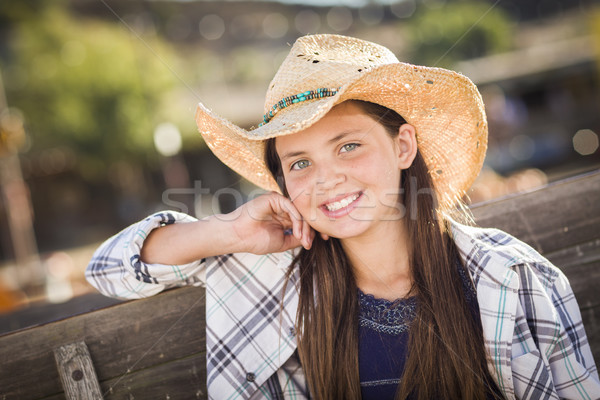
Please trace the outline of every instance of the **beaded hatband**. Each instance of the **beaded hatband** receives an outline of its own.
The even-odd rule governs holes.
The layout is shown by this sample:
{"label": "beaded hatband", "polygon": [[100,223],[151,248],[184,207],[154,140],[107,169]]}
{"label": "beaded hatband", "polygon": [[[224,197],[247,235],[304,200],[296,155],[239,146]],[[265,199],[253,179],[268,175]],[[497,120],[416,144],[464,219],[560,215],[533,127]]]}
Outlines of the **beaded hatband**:
{"label": "beaded hatband", "polygon": [[263,116],[263,122],[259,124],[259,127],[269,122],[275,115],[279,111],[293,104],[301,102],[308,100],[321,98],[326,97],[334,96],[338,92],[340,88],[317,88],[319,89],[307,91],[290,96],[284,98],[274,105],[268,113]]}

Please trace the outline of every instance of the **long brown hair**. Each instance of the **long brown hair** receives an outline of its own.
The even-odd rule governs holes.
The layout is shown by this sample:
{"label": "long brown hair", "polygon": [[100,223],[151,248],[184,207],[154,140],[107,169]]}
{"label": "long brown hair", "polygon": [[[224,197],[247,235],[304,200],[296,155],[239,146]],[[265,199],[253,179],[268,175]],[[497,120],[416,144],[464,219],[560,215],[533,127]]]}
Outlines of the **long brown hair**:
{"label": "long brown hair", "polygon": [[[417,314],[410,327],[407,357],[402,378],[395,399],[405,399],[409,396],[421,399],[441,398],[458,399],[484,399],[488,393],[503,398],[488,370],[482,327],[469,310],[462,283],[456,269],[457,262],[468,273],[459,258],[448,223],[437,206],[434,186],[423,158],[418,151],[413,164],[401,173],[403,204],[406,210],[405,221],[412,248],[409,255],[413,284],[411,293],[418,296]],[[316,235],[311,250],[302,249],[295,260],[300,269],[300,286],[297,318],[298,350],[301,362],[312,396],[317,399],[361,399],[358,358],[358,315],[359,311],[357,287],[352,267],[338,239],[330,238],[327,242]],[[400,126],[407,122],[397,113],[378,104],[353,100],[368,115],[385,127],[391,137],[397,136]],[[267,142],[265,162],[287,196],[279,158],[275,148],[275,138]],[[419,195],[418,188],[430,188],[425,195]]]}

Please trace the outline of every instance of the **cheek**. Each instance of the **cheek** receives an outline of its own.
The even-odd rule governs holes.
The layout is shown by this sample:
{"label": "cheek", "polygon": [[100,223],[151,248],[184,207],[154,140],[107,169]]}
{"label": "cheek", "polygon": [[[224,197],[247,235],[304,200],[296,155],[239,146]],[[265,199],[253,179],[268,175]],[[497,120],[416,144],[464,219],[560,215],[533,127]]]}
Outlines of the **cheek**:
{"label": "cheek", "polygon": [[357,168],[355,176],[360,176],[361,181],[368,182],[377,192],[392,193],[396,193],[400,186],[400,181],[401,171],[397,166],[393,164],[393,159],[381,158],[375,158],[361,164],[361,168]]}
{"label": "cheek", "polygon": [[398,186],[400,183],[401,170],[396,168],[389,168],[387,169],[381,173],[384,178],[385,182],[394,186]]}
{"label": "cheek", "polygon": [[288,177],[286,177],[286,185],[287,191],[292,201],[298,210],[302,213],[305,208],[310,205],[310,192],[308,183],[306,179],[291,179]]}
{"label": "cheek", "polygon": [[395,176],[399,174],[399,172],[389,160],[375,157],[371,157],[353,168],[354,176],[360,176],[364,180],[377,184],[387,182]]}

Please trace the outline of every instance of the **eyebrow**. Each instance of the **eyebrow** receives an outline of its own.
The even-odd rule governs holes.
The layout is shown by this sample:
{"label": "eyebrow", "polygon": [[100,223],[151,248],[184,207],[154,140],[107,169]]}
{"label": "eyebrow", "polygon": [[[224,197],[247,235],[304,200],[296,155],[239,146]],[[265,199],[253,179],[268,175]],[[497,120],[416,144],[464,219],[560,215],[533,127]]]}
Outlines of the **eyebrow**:
{"label": "eyebrow", "polygon": [[[334,137],[328,140],[328,143],[331,144],[335,143],[341,140],[347,136],[352,134],[359,133],[359,130],[348,130],[342,132]],[[282,161],[286,159],[295,157],[300,156],[306,154],[306,151],[293,151],[295,152],[290,152],[283,154],[280,158]]]}

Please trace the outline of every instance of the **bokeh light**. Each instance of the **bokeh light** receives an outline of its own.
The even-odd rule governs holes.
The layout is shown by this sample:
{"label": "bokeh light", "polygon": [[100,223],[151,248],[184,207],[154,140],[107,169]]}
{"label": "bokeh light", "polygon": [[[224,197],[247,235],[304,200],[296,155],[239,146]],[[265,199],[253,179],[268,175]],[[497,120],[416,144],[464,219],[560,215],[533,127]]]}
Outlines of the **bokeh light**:
{"label": "bokeh light", "polygon": [[590,155],[594,153],[598,150],[599,144],[599,139],[597,134],[593,131],[589,129],[584,129],[577,131],[573,138],[573,146],[576,152],[582,155]]}
{"label": "bokeh light", "polygon": [[73,298],[73,290],[70,282],[71,276],[75,270],[75,266],[72,258],[65,252],[53,252],[45,261],[45,265],[47,273],[46,296],[49,302],[54,303],[61,303]]}
{"label": "bokeh light", "polygon": [[303,10],[297,13],[294,20],[295,26],[300,33],[305,34],[316,33],[319,29],[321,25],[321,20],[319,14],[312,10],[308,9],[307,10]]}
{"label": "bokeh light", "polygon": [[182,138],[179,129],[172,123],[167,122],[158,125],[154,132],[154,143],[157,150],[160,154],[167,157],[175,155],[181,150],[182,144]]}
{"label": "bokeh light", "polygon": [[342,32],[348,30],[351,26],[353,22],[353,17],[351,11],[346,7],[332,7],[327,14],[327,22],[330,27],[335,31]]}
{"label": "bokeh light", "polygon": [[390,8],[391,12],[398,18],[408,18],[413,15],[416,9],[416,4],[415,0],[403,0],[405,1],[400,1],[391,5]]}
{"label": "bokeh light", "polygon": [[210,14],[205,16],[200,20],[199,25],[199,32],[205,39],[210,40],[216,40],[221,38],[225,31],[225,24],[223,19],[218,15],[214,14]]}
{"label": "bokeh light", "polygon": [[271,13],[264,17],[263,24],[263,29],[266,35],[272,39],[276,39],[282,37],[287,34],[289,27],[288,19],[280,13]]}

